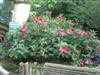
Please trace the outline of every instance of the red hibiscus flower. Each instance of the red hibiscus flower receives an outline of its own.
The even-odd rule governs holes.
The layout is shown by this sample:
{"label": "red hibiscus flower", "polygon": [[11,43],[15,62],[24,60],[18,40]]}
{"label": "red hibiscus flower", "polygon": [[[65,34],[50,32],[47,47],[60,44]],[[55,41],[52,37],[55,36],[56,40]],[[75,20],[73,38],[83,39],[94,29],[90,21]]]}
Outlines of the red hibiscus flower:
{"label": "red hibiscus flower", "polygon": [[88,37],[90,36],[90,32],[88,31],[84,34]]}
{"label": "red hibiscus flower", "polygon": [[88,43],[86,46],[86,50],[89,50],[90,49],[90,45]]}
{"label": "red hibiscus flower", "polygon": [[85,64],[89,65],[90,64],[92,63],[91,60],[86,60]]}
{"label": "red hibiscus flower", "polygon": [[49,22],[46,20],[43,21],[44,25],[45,25]]}
{"label": "red hibiscus flower", "polygon": [[61,46],[59,49],[59,51],[63,53],[68,51],[68,47],[64,46]]}
{"label": "red hibiscus flower", "polygon": [[38,18],[37,22],[40,23],[42,22],[42,17],[38,17]]}
{"label": "red hibiscus flower", "polygon": [[77,30],[76,33],[81,36],[83,36],[85,32],[81,30]]}
{"label": "red hibiscus flower", "polygon": [[70,28],[66,30],[67,35],[68,34],[71,34],[73,31],[74,30]]}
{"label": "red hibiscus flower", "polygon": [[60,15],[58,16],[57,17],[58,22],[59,21],[62,20],[62,16]]}
{"label": "red hibiscus flower", "polygon": [[19,35],[20,38],[25,38],[26,36],[26,34],[22,32],[20,32]]}
{"label": "red hibiscus flower", "polygon": [[27,26],[26,25],[22,25],[20,28],[21,31],[23,31],[27,30]]}
{"label": "red hibiscus flower", "polygon": [[59,33],[63,36],[65,35],[65,31],[66,30],[62,29],[58,31],[60,32]]}
{"label": "red hibiscus flower", "polygon": [[81,58],[79,61],[80,66],[83,67],[84,65],[83,60]]}
{"label": "red hibiscus flower", "polygon": [[33,19],[36,20],[37,18],[37,16],[33,16]]}

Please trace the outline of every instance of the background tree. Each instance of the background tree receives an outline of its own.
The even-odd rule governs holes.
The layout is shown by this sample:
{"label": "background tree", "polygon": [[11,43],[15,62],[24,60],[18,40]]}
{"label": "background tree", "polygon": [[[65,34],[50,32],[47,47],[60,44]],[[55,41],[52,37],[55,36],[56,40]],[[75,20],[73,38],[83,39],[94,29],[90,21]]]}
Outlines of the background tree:
{"label": "background tree", "polygon": [[[92,20],[90,24],[91,25],[88,25],[89,28],[95,30],[100,34],[100,15],[99,17],[100,13],[100,1],[98,0],[88,0],[90,1],[87,0],[86,4],[88,9],[87,8],[87,12],[89,12],[89,16],[90,15]],[[89,20],[88,19],[88,21],[89,21]]]}
{"label": "background tree", "polygon": [[8,23],[11,19],[11,14],[12,4],[10,0],[3,0],[3,2],[0,7],[1,7],[0,12],[0,16],[3,18],[1,19],[5,19],[3,21],[4,23]]}

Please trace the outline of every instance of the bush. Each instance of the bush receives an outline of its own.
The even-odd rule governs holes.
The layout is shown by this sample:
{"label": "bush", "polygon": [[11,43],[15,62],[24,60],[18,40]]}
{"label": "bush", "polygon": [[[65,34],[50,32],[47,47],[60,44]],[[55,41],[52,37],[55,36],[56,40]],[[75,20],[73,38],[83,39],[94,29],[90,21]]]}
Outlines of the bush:
{"label": "bush", "polygon": [[95,0],[87,1],[89,0],[37,0],[39,1],[35,0],[29,0],[29,2],[32,6],[32,13],[35,14],[33,13],[40,15],[38,16],[45,14],[46,14],[47,11],[51,11],[52,12],[52,16],[54,17],[60,15],[58,14],[62,14],[67,18],[65,19],[70,19],[74,21],[78,21],[79,22],[82,27],[83,25],[83,29],[87,30],[90,29],[97,31],[98,31],[98,35],[100,30],[99,21],[99,16],[98,16],[100,12],[99,9],[100,2],[97,0],[93,1]]}
{"label": "bush", "polygon": [[66,18],[67,19],[73,20],[74,21],[78,21],[78,24],[79,22],[82,27],[83,25],[83,29],[88,29],[89,25],[91,25],[92,20],[93,21],[91,16],[88,10],[89,5],[88,7],[88,1],[84,0],[43,0],[39,1],[33,0],[35,1],[30,0],[30,2],[28,2],[33,4],[31,4],[32,6],[32,14],[36,13],[36,14],[40,16],[40,15],[47,14],[48,14],[48,11],[52,12],[51,15],[53,17],[55,17],[59,15],[60,14],[64,15]]}
{"label": "bush", "polygon": [[15,60],[20,61],[33,61],[42,62],[51,61],[49,62],[55,61],[62,62],[62,61],[67,63],[68,64],[76,64],[81,66],[88,65],[92,64],[91,59],[90,61],[92,53],[97,50],[100,46],[100,42],[95,35],[95,32],[86,31],[82,30],[79,26],[81,26],[76,22],[74,22],[70,20],[67,20],[60,15],[55,19],[56,18],[51,18],[47,17],[47,16],[43,18],[41,17],[35,17],[37,16],[32,17],[32,18],[31,22],[28,22],[21,26],[18,30],[14,31],[11,31],[7,33],[7,38],[3,44],[2,45],[2,53],[4,53],[5,57],[9,57]]}

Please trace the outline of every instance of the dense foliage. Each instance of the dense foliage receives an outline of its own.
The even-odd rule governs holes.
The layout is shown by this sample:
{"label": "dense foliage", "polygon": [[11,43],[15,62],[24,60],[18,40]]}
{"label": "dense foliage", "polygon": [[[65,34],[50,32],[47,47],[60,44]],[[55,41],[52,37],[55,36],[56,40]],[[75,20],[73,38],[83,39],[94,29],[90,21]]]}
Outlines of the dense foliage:
{"label": "dense foliage", "polygon": [[[80,66],[95,64],[99,64],[100,62],[100,40],[94,35],[96,35],[94,31],[89,31],[89,28],[98,31],[100,31],[99,20],[99,12],[100,14],[99,7],[100,3],[98,1],[90,0],[92,1],[82,0],[26,0],[27,2],[31,4],[31,15],[28,21],[18,29],[13,31],[8,32],[6,36],[3,40],[4,41],[1,45],[0,43],[0,54],[8,58],[18,61],[27,61],[48,62],[56,61],[57,62],[62,62],[62,61],[67,64],[75,65],[76,64]],[[10,10],[11,10],[10,6],[11,2],[9,0],[5,0],[3,5],[2,6],[1,13],[0,13],[5,21],[5,22],[9,22],[11,15],[9,15]],[[46,16],[40,17],[41,16],[45,14],[49,16]],[[39,16],[39,17],[35,16],[33,16],[34,14]],[[63,15],[64,17],[64,18],[62,17]],[[15,0],[11,0],[13,1]],[[8,6],[9,4],[9,8]]]}
{"label": "dense foliage", "polygon": [[70,20],[67,20],[60,15],[56,19],[52,18],[50,18],[46,16],[44,18],[35,16],[31,17],[33,18],[29,20],[32,22],[28,22],[23,25],[16,31],[11,31],[7,33],[7,38],[4,39],[4,43],[1,46],[1,53],[6,57],[8,57],[15,60],[20,61],[33,61],[42,62],[51,61],[49,62],[55,61],[62,62],[62,61],[66,63],[67,64],[75,65],[76,64],[81,66],[88,65],[92,64],[91,60],[92,54],[93,52],[98,51],[100,46],[100,42],[96,36],[95,37],[95,32],[85,31],[81,29],[79,24],[77,23],[79,22],[74,22]]}
{"label": "dense foliage", "polygon": [[[67,19],[72,19],[70,20],[78,21],[80,24],[81,25],[84,27],[82,28],[86,30],[91,29],[99,32],[100,30],[99,21],[99,17],[98,15],[100,14],[99,9],[100,1],[96,0],[95,1],[93,0],[23,0],[31,4],[31,14],[34,14],[32,15],[36,14],[40,16],[41,15],[47,14],[48,11],[52,12],[52,16],[56,16],[60,14],[63,14],[66,18]],[[11,5],[11,1],[16,1],[14,0],[4,0],[3,4],[0,4],[0,9],[1,7],[0,12],[1,10],[0,15],[1,17],[0,18],[3,18],[4,20],[4,22],[8,23],[11,19],[11,8],[12,10],[13,2]]]}
{"label": "dense foliage", "polygon": [[32,6],[32,14],[42,15],[47,13],[47,11],[53,12],[52,13],[52,15],[53,17],[59,15],[59,14],[63,14],[66,18],[66,19],[70,19],[76,21],[78,21],[79,22],[82,27],[83,25],[83,29],[87,30],[90,29],[94,30],[99,32],[100,31],[99,22],[99,17],[98,15],[100,14],[99,9],[100,1],[96,0],[95,1],[93,0],[27,0]]}
{"label": "dense foliage", "polygon": [[8,24],[8,23],[11,19],[11,12],[13,4],[12,5],[11,0],[3,0],[3,3],[0,4],[0,19],[1,17],[0,22],[2,22]]}
{"label": "dense foliage", "polygon": [[[90,25],[89,26],[90,29],[93,29],[98,31],[99,34],[100,30],[100,24],[99,26],[100,22],[99,21],[100,17],[98,16],[100,13],[100,8],[99,10],[100,5],[100,1],[96,0],[94,1],[90,0],[92,1],[87,1],[87,5],[86,3],[88,10],[86,11],[90,13],[89,14],[91,17],[92,21]],[[89,21],[89,20],[88,19],[88,21]]]}
{"label": "dense foliage", "polygon": [[[65,19],[69,19],[77,21],[81,24],[79,25],[82,25],[84,29],[91,29],[95,30],[99,32],[100,30],[99,21],[99,17],[98,15],[100,14],[99,9],[100,1],[96,0],[95,1],[93,0],[23,0],[31,4],[31,14],[33,14],[42,15],[47,13],[47,11],[51,11],[52,12],[52,16],[56,16],[60,14],[62,14],[67,18]],[[0,4],[0,16],[1,20],[4,19],[4,22],[8,23],[11,19],[11,11],[13,4],[13,2],[11,5],[11,1],[16,1],[14,0],[4,0],[3,4]]]}

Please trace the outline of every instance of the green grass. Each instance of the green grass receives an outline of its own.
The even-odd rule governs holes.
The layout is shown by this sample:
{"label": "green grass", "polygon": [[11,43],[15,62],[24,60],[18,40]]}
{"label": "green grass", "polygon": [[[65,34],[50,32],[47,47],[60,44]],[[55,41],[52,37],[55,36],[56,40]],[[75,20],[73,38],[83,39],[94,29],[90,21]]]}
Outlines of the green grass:
{"label": "green grass", "polygon": [[4,69],[5,67],[5,69],[10,71],[18,69],[19,65],[18,65],[13,62],[7,60],[3,60],[5,61],[1,61],[3,62],[1,63]]}

